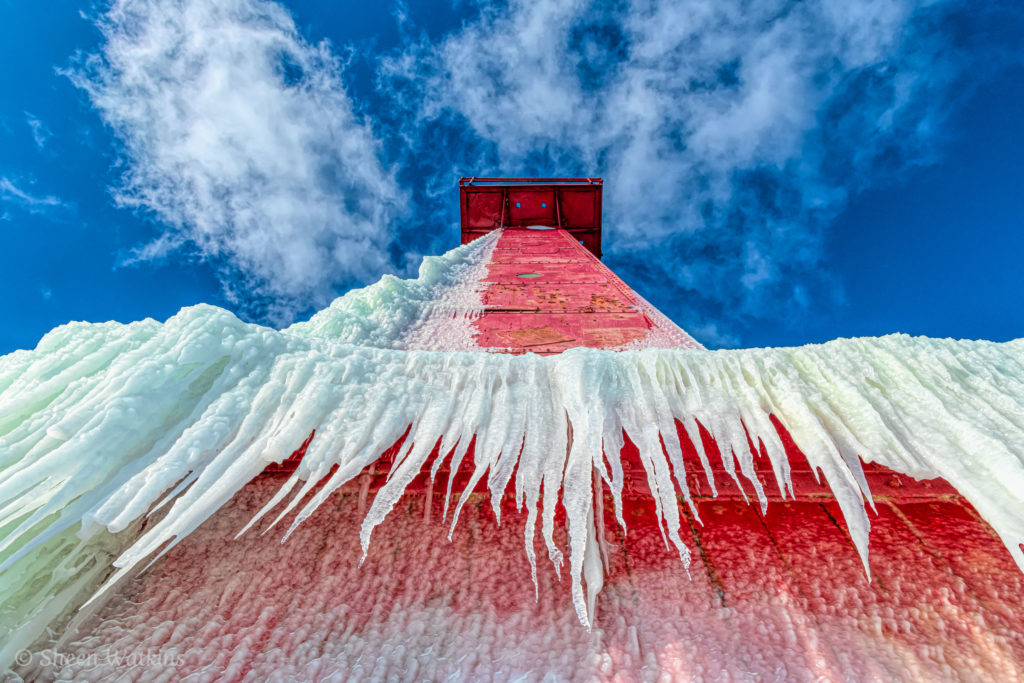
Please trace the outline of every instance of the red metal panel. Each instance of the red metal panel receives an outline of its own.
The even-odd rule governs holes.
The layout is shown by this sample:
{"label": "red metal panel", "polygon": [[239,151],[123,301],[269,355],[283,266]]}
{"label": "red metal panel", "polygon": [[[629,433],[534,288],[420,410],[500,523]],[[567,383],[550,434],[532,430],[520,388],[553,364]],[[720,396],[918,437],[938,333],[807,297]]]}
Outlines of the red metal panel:
{"label": "red metal panel", "polygon": [[601,225],[601,194],[587,191],[564,190],[559,193],[562,227],[569,228],[585,228]]}
{"label": "red metal panel", "polygon": [[465,200],[466,204],[464,214],[466,218],[463,226],[469,228],[486,228],[488,231],[500,222],[502,209],[501,203],[503,196],[500,191],[488,191],[465,194]]}
{"label": "red metal panel", "polygon": [[509,219],[506,225],[518,225],[525,226],[535,224],[554,226],[558,223],[555,210],[555,193],[552,189],[544,188],[512,189],[508,192],[509,204]]}
{"label": "red metal panel", "polygon": [[461,178],[460,185],[461,242],[465,244],[499,227],[523,227],[534,225],[561,227],[569,231],[575,239],[599,258],[601,254],[602,179],[598,178]]}
{"label": "red metal panel", "polygon": [[483,294],[484,314],[474,322],[479,334],[477,342],[481,348],[499,349],[514,353],[532,352],[547,355],[578,346],[600,348],[617,347],[645,338],[655,325],[639,307],[634,293],[605,267],[567,231],[506,228],[499,239],[488,266],[487,287]]}

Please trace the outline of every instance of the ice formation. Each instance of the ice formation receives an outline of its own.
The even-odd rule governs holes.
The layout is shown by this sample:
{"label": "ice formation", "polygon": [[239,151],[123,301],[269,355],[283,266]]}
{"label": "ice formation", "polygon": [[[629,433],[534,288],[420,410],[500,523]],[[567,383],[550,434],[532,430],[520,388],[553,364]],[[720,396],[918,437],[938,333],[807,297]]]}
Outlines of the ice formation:
{"label": "ice formation", "polygon": [[[480,266],[495,240],[487,238],[425,261],[417,280],[391,278],[342,297],[307,322],[279,331],[242,322],[229,312],[205,304],[184,309],[165,322],[67,324],[48,333],[33,351],[18,351],[0,359],[0,628],[16,634],[0,651],[1,664],[80,602],[80,593],[105,579],[96,596],[177,544],[271,463],[285,459],[316,430],[298,469],[256,516],[282,518],[322,481],[283,539],[344,483],[355,477],[407,433],[387,482],[377,493],[361,525],[362,548],[437,447],[456,472],[475,438],[469,492],[485,478],[496,516],[506,488],[527,513],[526,550],[531,566],[537,521],[552,563],[563,563],[553,530],[559,497],[566,510],[571,594],[579,621],[588,626],[600,580],[594,525],[594,482],[603,480],[613,494],[616,516],[622,526],[623,433],[637,445],[666,540],[686,563],[690,554],[680,535],[679,504],[690,502],[676,421],[700,450],[699,423],[716,439],[727,472],[767,504],[754,470],[751,442],[770,458],[780,492],[792,491],[786,455],[770,415],[779,420],[832,489],[866,568],[869,521],[864,505],[870,498],[860,459],[918,478],[945,477],[983,515],[1024,570],[1024,339],[1005,343],[891,337],[841,340],[806,347],[728,351],[650,349],[616,352],[579,348],[552,357],[415,349],[439,334],[443,348],[465,349],[468,325],[479,305]],[[466,500],[448,481],[452,530]],[[429,320],[451,320],[450,335]],[[104,577],[110,556],[117,570]]]}

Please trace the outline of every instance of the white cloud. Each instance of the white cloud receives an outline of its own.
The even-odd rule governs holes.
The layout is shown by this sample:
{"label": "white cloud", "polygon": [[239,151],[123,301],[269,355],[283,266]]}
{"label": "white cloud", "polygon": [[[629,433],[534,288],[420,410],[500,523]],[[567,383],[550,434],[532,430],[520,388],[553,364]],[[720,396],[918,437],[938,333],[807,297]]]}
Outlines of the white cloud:
{"label": "white cloud", "polygon": [[52,131],[39,119],[27,111],[24,113],[26,118],[26,122],[30,129],[33,137],[33,140],[38,149],[43,150],[48,142],[53,136]]}
{"label": "white cloud", "polygon": [[[0,177],[0,202],[16,206],[22,210],[31,213],[41,214],[67,208],[66,204],[56,196],[50,195],[37,195],[20,187],[8,177]],[[5,211],[2,220],[10,220],[10,213]]]}
{"label": "white cloud", "polygon": [[[492,143],[497,156],[459,159],[465,173],[513,175],[534,172],[605,176],[606,251],[623,256],[658,249],[658,258],[645,267],[652,286],[694,290],[735,320],[783,303],[806,305],[807,277],[817,277],[823,230],[887,148],[906,149],[909,164],[928,146],[932,120],[941,116],[949,74],[921,13],[933,11],[941,2],[921,4],[910,0],[828,0],[821,2],[674,0],[634,0],[615,4],[553,0],[512,0],[505,8],[489,8],[438,44],[413,41],[382,64],[384,89],[408,93],[407,83],[415,84],[422,99],[404,97],[419,126],[444,120]],[[673,255],[667,245],[686,250]]]}
{"label": "white cloud", "polygon": [[342,65],[326,43],[310,44],[297,31],[292,17],[277,4],[263,0],[188,0],[173,3],[121,0],[98,22],[105,39],[102,54],[88,58],[71,75],[123,142],[123,184],[115,190],[119,204],[150,211],[166,226],[157,238],[137,250],[137,259],[161,258],[184,246],[221,265],[226,294],[249,312],[277,323],[289,322],[299,310],[328,302],[337,286],[375,279],[391,268],[387,252],[390,226],[406,202],[391,169],[382,164],[373,130],[354,110],[342,80]]}

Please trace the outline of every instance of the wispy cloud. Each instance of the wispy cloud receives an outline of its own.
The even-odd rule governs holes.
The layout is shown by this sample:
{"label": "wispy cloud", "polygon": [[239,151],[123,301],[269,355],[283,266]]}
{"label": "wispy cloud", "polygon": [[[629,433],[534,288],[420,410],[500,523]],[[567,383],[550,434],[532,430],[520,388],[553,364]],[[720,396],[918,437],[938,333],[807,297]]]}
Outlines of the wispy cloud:
{"label": "wispy cloud", "polygon": [[52,131],[39,119],[30,113],[31,112],[24,112],[27,124],[30,129],[35,144],[38,149],[43,150],[48,142],[53,136]]}
{"label": "wispy cloud", "polygon": [[[718,320],[713,336],[726,341],[751,318],[807,307],[833,296],[837,289],[820,267],[824,231],[854,190],[889,179],[904,168],[927,161],[950,99],[951,83],[971,66],[946,34],[951,3],[904,0],[836,0],[802,3],[780,1],[637,0],[613,3],[511,0],[506,6],[481,8],[479,16],[439,43],[416,38],[382,63],[381,88],[411,113],[397,124],[421,157],[433,155],[444,179],[460,173],[605,175],[607,244],[618,267],[685,323]],[[432,144],[441,128],[461,139],[460,155]]]}
{"label": "wispy cloud", "polygon": [[380,161],[379,144],[369,123],[356,114],[343,82],[343,67],[327,43],[311,44],[298,33],[291,15],[275,3],[258,0],[188,0],[173,3],[119,0],[98,22],[105,39],[102,54],[88,57],[70,74],[122,141],[123,183],[114,191],[119,204],[152,213],[164,227],[156,238],[136,251],[137,259],[157,259],[180,249],[190,250],[219,265],[227,295],[251,316],[284,324],[304,309],[325,304],[340,287],[373,279],[392,268],[389,258],[389,227],[402,212],[405,200],[391,169]]}
{"label": "wispy cloud", "polygon": [[[0,176],[0,203],[11,205],[29,213],[44,214],[67,209],[68,205],[58,197],[51,195],[41,195],[35,194],[18,186],[14,181],[7,177]],[[10,220],[10,214],[5,209],[2,220]]]}
{"label": "wispy cloud", "polygon": [[417,251],[442,247],[454,217],[453,184],[457,175],[604,175],[608,260],[648,297],[685,325],[723,344],[736,344],[752,320],[813,309],[842,296],[820,259],[827,229],[853,192],[898,178],[907,168],[931,161],[953,94],[999,61],[970,54],[967,23],[989,12],[956,0],[828,0],[800,3],[777,0],[624,0],[620,2],[520,0],[478,7],[474,16],[439,41],[419,36],[400,6],[397,15],[408,40],[392,53],[360,56],[378,67],[379,90],[357,104],[345,88],[345,65],[326,42],[313,44],[299,33],[289,12],[270,0],[119,0],[97,21],[105,38],[101,53],[84,58],[70,74],[121,140],[122,181],[114,191],[117,202],[156,218],[157,234],[133,253],[136,260],[161,259],[181,249],[218,266],[228,297],[249,317],[285,324],[300,311],[326,303],[337,291],[415,262]]}

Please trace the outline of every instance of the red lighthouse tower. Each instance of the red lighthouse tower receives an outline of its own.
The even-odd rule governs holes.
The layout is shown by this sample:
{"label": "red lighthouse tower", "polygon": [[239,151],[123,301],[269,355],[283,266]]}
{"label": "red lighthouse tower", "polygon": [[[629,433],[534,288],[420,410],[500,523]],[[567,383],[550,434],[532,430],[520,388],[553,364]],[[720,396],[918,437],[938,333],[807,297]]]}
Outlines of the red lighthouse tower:
{"label": "red lighthouse tower", "polygon": [[[503,474],[472,468],[476,433],[456,460],[442,438],[419,444],[427,460],[391,504],[370,545],[360,538],[371,496],[402,475],[414,445],[415,424],[383,455],[378,446],[307,516],[297,511],[350,462],[324,467],[296,489],[294,474],[312,440],[327,432],[339,450],[349,438],[363,447],[389,405],[365,419],[360,437],[338,428],[316,432],[288,459],[250,480],[266,462],[246,474],[227,501],[144,572],[127,576],[58,643],[61,665],[44,671],[51,678],[110,678],[214,680],[773,680],[1018,680],[1024,677],[1024,578],[995,533],[970,504],[942,479],[920,481],[871,463],[862,467],[872,498],[870,576],[865,570],[836,497],[775,415],[768,416],[784,447],[792,492],[779,491],[765,444],[740,424],[754,467],[737,476],[731,449],[721,447],[699,416],[691,430],[675,419],[675,434],[647,432],[656,450],[682,449],[675,473],[687,497],[668,494],[680,527],[669,530],[642,451],[621,428],[596,444],[595,453],[621,468],[623,509],[615,511],[607,482],[587,468],[575,481],[558,466],[554,487],[545,480],[542,499],[556,502],[541,523],[561,548],[567,546],[567,490],[584,481],[592,498],[583,574],[600,601],[588,606],[591,630],[582,627],[572,607],[570,582],[548,563],[532,567],[523,559],[522,538],[530,558],[546,552],[524,510],[522,490],[487,488],[489,478],[512,482],[512,465]],[[348,352],[341,344],[313,347],[316,361],[284,375],[289,387],[316,381],[324,391],[362,373],[414,365],[433,355],[438,374],[481,360],[483,353],[534,354],[550,358],[486,356],[488,360],[554,365],[593,348],[653,357],[646,349],[702,350],[701,345],[642,298],[602,263],[602,180],[598,178],[461,178],[459,185],[462,243],[492,240],[477,269],[470,354],[414,354],[374,347],[336,373],[313,374]],[[487,389],[505,378],[459,374],[458,392],[481,400],[465,411],[494,412]],[[440,485],[450,474],[462,516],[453,534],[440,521],[448,512]],[[563,462],[572,426],[554,443],[540,444],[552,461]],[[677,532],[692,552],[688,571],[668,547]],[[438,307],[436,330],[453,318],[448,308]],[[436,424],[453,425],[452,416],[424,411]],[[418,349],[446,350],[421,333]],[[749,504],[756,492],[771,503],[763,508]],[[502,443],[525,453],[526,438]],[[536,407],[504,403],[509,413]],[[289,536],[271,530],[278,517]],[[289,490],[298,491],[292,504],[282,503]],[[282,426],[295,415],[279,410]],[[555,378],[576,381],[569,369]],[[149,515],[132,530],[144,532]],[[394,405],[408,397],[388,394]]]}
{"label": "red lighthouse tower", "polygon": [[[622,450],[628,535],[618,534],[606,489],[603,494],[603,587],[595,621],[603,644],[595,650],[584,644],[583,630],[562,632],[567,587],[542,571],[537,603],[523,568],[487,550],[503,534],[482,500],[471,511],[473,530],[469,537],[452,536],[452,553],[428,560],[431,533],[402,541],[404,531],[441,516],[433,487],[425,472],[409,489],[405,510],[386,524],[389,542],[409,553],[439,592],[452,595],[459,607],[448,616],[463,628],[470,615],[487,614],[481,637],[509,640],[486,657],[536,658],[534,673],[562,678],[640,680],[659,675],[676,680],[872,680],[896,678],[999,678],[1024,672],[1024,615],[1004,607],[1024,590],[1024,579],[991,528],[953,488],[941,479],[919,481],[872,463],[863,466],[873,496],[871,573],[868,577],[844,524],[839,504],[778,421],[773,419],[787,451],[795,495],[784,497],[770,485],[774,476],[768,459],[758,452],[755,473],[771,505],[762,513],[725,467],[728,456],[701,425],[700,437],[717,485],[712,491],[703,477],[687,474],[694,510],[683,509],[683,535],[696,551],[689,572],[683,572],[667,548],[638,449],[627,436]],[[649,348],[702,349],[700,344],[641,297],[602,263],[602,180],[598,178],[471,178],[458,182],[462,244],[499,232],[481,283],[483,311],[473,322],[476,346],[483,352],[555,355],[577,346],[628,351]],[[362,498],[385,482],[398,448],[383,455],[363,482]],[[702,471],[697,447],[677,423],[687,473]],[[512,524],[514,538],[522,531],[511,491],[501,503],[503,529]],[[477,659],[470,676],[501,677],[499,659]],[[485,593],[473,590],[474,576],[489,584]],[[432,661],[430,671],[453,671]],[[456,482],[467,483],[468,473],[456,474]],[[369,603],[386,603],[390,598],[374,597]]]}

